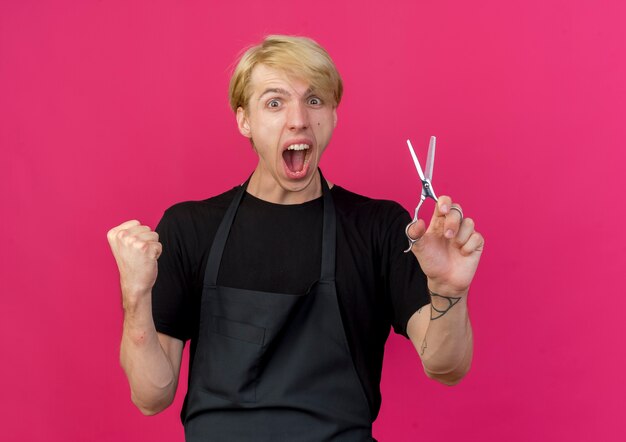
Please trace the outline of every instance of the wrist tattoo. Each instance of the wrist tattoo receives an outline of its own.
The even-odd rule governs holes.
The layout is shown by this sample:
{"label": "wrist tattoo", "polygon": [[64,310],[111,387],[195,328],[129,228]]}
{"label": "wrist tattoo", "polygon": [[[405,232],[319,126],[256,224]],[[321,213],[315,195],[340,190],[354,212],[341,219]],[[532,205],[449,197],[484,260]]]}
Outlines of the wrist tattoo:
{"label": "wrist tattoo", "polygon": [[448,300],[448,305],[445,309],[441,310],[435,307],[431,301],[431,320],[434,320],[440,318],[446,314],[449,310],[461,300],[461,297],[449,297],[440,295],[429,290],[430,297],[436,297]]}

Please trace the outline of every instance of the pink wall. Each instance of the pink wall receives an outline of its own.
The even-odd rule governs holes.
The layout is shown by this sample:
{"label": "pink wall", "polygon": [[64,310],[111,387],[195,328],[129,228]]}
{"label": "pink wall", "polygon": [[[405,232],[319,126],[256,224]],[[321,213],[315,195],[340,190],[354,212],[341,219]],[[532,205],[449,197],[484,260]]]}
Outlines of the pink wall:
{"label": "pink wall", "polygon": [[127,384],[117,361],[122,315],[115,268],[104,234],[111,227],[134,216],[154,227],[166,207],[180,200],[207,198],[243,180],[255,163],[247,141],[238,135],[226,98],[229,66],[241,48],[268,33],[306,34],[324,44],[338,63],[347,88],[339,113],[339,126],[322,165],[329,179],[362,194],[397,200],[411,210],[418,194],[417,177],[403,140],[410,136],[423,159],[430,134],[439,136],[435,189],[460,201],[487,238],[485,256],[469,296],[476,342],[473,370],[459,387],[447,388],[427,380],[408,341],[393,337],[388,347],[383,386],[384,404],[374,432],[382,441],[526,441],[530,440],[625,441],[623,397],[626,393],[624,327],[624,188],[626,81],[624,3],[620,1],[529,0],[353,2],[330,1],[300,2],[48,1],[0,1],[0,236],[1,308],[0,439],[7,441],[182,441],[178,415],[184,387],[172,408],[154,418],[143,417],[130,403]]}

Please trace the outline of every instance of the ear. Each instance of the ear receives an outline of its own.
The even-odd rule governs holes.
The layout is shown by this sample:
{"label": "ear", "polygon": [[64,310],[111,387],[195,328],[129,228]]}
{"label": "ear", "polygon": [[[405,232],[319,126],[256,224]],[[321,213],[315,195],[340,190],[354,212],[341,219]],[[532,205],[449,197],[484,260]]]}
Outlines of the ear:
{"label": "ear", "polygon": [[248,119],[246,112],[241,106],[237,108],[236,116],[238,128],[240,132],[244,137],[251,138],[251,134],[250,127]]}

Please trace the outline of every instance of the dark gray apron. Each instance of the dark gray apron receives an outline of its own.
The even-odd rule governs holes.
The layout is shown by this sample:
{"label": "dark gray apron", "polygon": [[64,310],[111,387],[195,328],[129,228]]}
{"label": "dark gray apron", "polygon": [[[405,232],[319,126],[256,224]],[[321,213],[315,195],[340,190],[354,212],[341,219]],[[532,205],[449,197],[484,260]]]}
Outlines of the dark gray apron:
{"label": "dark gray apron", "polygon": [[222,255],[235,215],[248,183],[241,186],[222,220],[211,248],[205,274],[198,342],[191,372],[184,423],[186,440],[190,442],[205,441],[371,441],[371,416],[368,402],[350,354],[340,313],[335,284],[336,215],[330,191],[320,171],[324,206],[321,278],[304,294],[281,294],[217,286],[217,277]]}

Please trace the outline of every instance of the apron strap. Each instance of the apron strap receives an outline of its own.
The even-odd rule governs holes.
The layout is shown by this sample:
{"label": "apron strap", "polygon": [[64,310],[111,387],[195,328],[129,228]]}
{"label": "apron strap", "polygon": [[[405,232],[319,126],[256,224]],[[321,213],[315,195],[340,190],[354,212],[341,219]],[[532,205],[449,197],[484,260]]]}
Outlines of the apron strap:
{"label": "apron strap", "polygon": [[[219,269],[223,253],[236,213],[250,181],[251,176],[246,182],[239,187],[218,228],[211,248],[205,270],[204,285],[216,286]],[[318,169],[320,176],[322,187],[324,212],[323,217],[322,251],[321,274],[321,280],[326,281],[335,281],[335,273],[336,218],[333,200],[327,183],[322,174],[321,170]]]}
{"label": "apron strap", "polygon": [[209,256],[205,270],[204,285],[216,286],[218,273],[222,256],[236,212],[242,199],[251,177],[246,182],[241,185],[237,191],[220,224],[216,233],[213,243],[211,247]]}
{"label": "apron strap", "polygon": [[321,169],[318,169],[320,176],[322,188],[324,206],[323,223],[322,246],[321,281],[335,281],[336,238],[336,214],[331,193],[327,183],[322,174]]}

